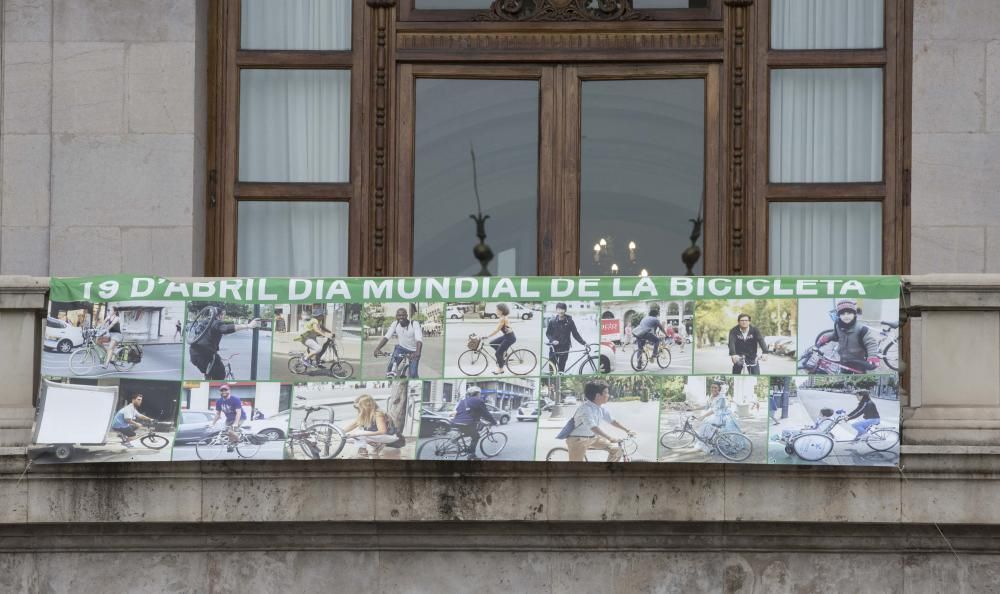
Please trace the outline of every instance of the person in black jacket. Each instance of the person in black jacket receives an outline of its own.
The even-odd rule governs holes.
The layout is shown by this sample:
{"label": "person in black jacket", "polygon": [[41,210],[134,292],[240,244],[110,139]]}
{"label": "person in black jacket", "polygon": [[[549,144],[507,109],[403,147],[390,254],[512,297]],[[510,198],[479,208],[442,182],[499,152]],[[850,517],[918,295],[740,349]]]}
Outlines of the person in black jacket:
{"label": "person in black jacket", "polygon": [[[745,363],[751,375],[760,375],[760,361],[766,360],[767,346],[761,333],[756,327],[751,326],[751,317],[745,313],[739,313],[738,318],[738,325],[730,330],[728,340],[729,354],[733,363],[732,374],[736,375],[741,374]],[[760,349],[760,354],[758,358],[758,345]]]}
{"label": "person in black jacket", "polygon": [[849,421],[860,417],[861,419],[850,424],[856,431],[855,441],[859,440],[867,431],[869,427],[880,423],[880,416],[877,407],[870,397],[870,392],[866,389],[860,389],[855,392],[858,402],[858,406],[846,416]]}
{"label": "person in black jacket", "polygon": [[458,403],[455,415],[451,422],[464,435],[470,438],[471,443],[468,453],[468,460],[477,459],[476,453],[479,439],[479,424],[486,422],[495,426],[497,422],[490,412],[481,396],[481,388],[475,384],[467,387],[465,398]]}
{"label": "person in black jacket", "polygon": [[226,380],[226,373],[225,366],[218,354],[223,336],[243,330],[260,328],[260,320],[254,319],[248,324],[233,324],[224,322],[225,309],[222,305],[208,307],[214,307],[212,316],[199,333],[189,344],[189,354],[191,363],[195,365],[204,376],[205,380]]}
{"label": "person in black jacket", "polygon": [[585,341],[579,333],[572,317],[566,314],[567,308],[566,303],[556,303],[556,309],[557,315],[548,322],[546,329],[546,339],[551,344],[549,352],[549,359],[556,364],[559,372],[564,372],[571,344],[571,338],[576,340],[581,345],[586,345]]}

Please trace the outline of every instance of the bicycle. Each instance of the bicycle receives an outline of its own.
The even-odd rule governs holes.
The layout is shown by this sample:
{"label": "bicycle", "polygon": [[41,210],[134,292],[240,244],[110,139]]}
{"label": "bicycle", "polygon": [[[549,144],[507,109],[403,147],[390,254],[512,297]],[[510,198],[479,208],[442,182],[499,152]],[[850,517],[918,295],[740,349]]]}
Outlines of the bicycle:
{"label": "bicycle", "polygon": [[[305,411],[305,415],[299,424],[299,428],[290,430],[287,439],[286,447],[293,452],[297,446],[308,458],[335,458],[344,449],[347,439],[346,434],[334,423],[335,419],[334,405],[326,405],[306,406],[299,409]],[[323,410],[327,411],[327,420],[310,422],[310,418],[316,413]],[[304,397],[296,396],[296,400],[305,401]]]}
{"label": "bicycle", "polygon": [[[498,368],[499,364],[494,354],[487,348],[488,342],[472,333],[469,337],[470,347],[474,340],[477,346],[461,353],[458,358],[458,368],[467,376],[479,376],[489,368],[491,362],[495,363]],[[531,373],[537,365],[537,356],[528,349],[521,348],[508,351],[504,361],[504,367],[515,375],[523,376]]]}
{"label": "bicycle", "polygon": [[741,367],[740,375],[753,375],[750,371],[750,367],[758,367],[758,375],[759,373],[759,362],[760,362],[758,358],[749,359],[744,355],[739,355],[739,363],[738,363]]}
{"label": "bicycle", "polygon": [[852,439],[842,440],[833,439],[832,432],[837,425],[848,422],[843,410],[838,410],[833,423],[823,430],[816,430],[804,429],[797,432],[786,430],[772,438],[776,442],[784,444],[786,454],[795,455],[806,461],[819,461],[828,456],[833,450],[836,443],[849,443],[862,442],[874,451],[882,452],[890,450],[898,444],[900,440],[899,432],[889,428],[881,428],[878,424],[867,427],[863,436]]}
{"label": "bicycle", "polygon": [[[392,361],[392,365],[386,373],[386,377],[390,379],[397,378],[408,378],[411,358],[415,353],[405,352]],[[375,358],[388,357],[392,357],[392,354],[381,352],[375,354]]]}
{"label": "bicycle", "polygon": [[354,373],[354,368],[349,362],[341,360],[334,339],[327,339],[320,351],[317,363],[312,364],[306,363],[307,353],[297,352],[289,352],[290,358],[288,362],[289,371],[298,375],[310,374],[310,370],[327,371],[330,376],[340,379],[346,379]]}
{"label": "bicycle", "polygon": [[[417,452],[417,459],[434,459],[457,460],[463,455],[472,455],[470,437],[453,426],[445,435],[429,439],[421,444]],[[493,425],[481,423],[477,429],[479,433],[478,451],[486,458],[493,458],[500,454],[507,445],[508,437],[505,433],[493,430]]]}
{"label": "bicycle", "polygon": [[[70,356],[68,364],[71,371],[76,375],[89,375],[98,365],[106,369],[105,362],[108,353],[97,341],[97,330],[84,330],[84,344],[73,351]],[[123,341],[116,346],[107,364],[114,368],[118,372],[128,372],[137,363],[141,361],[143,353],[142,347],[138,343],[130,341]]]}
{"label": "bicycle", "polygon": [[644,341],[643,347],[635,350],[630,358],[630,363],[634,371],[641,372],[646,368],[651,360],[655,360],[660,369],[665,369],[670,366],[672,359],[672,354],[668,344],[666,342],[667,338],[661,338],[655,353],[653,351],[651,345],[651,341]]}
{"label": "bicycle", "polygon": [[694,416],[687,416],[683,426],[662,434],[660,438],[660,445],[666,449],[675,450],[688,448],[698,442],[708,445],[710,454],[717,452],[725,458],[731,461],[738,462],[745,460],[752,454],[753,446],[752,441],[740,432],[726,431],[714,427],[707,439],[702,437],[699,432],[693,429],[692,422],[697,418]]}
{"label": "bicycle", "polygon": [[[141,423],[146,432],[143,436],[139,438],[139,442],[144,446],[150,449],[157,450],[161,450],[166,447],[170,443],[169,439],[156,433],[155,428],[155,423]],[[123,432],[117,431],[122,442],[124,445],[127,439]]]}
{"label": "bicycle", "polygon": [[[899,324],[896,322],[884,321],[879,321],[880,327],[878,338],[878,343],[876,355],[884,362],[887,367],[893,371],[899,371]],[[835,333],[834,329],[828,329],[819,333],[814,342],[815,347],[821,346],[821,340],[827,344],[837,344],[828,339],[824,340],[824,337],[834,338]]]}
{"label": "bicycle", "polygon": [[[565,364],[563,369],[572,369],[579,365],[578,374],[582,375],[599,373],[600,365],[600,356],[593,354],[595,350],[589,343],[582,349],[562,351],[555,351],[556,355],[566,354],[568,361],[570,353],[583,353],[571,362]],[[554,375],[567,373],[559,371],[557,362],[547,357],[542,359],[542,366],[541,368],[543,375]],[[546,346],[553,348],[552,343],[546,343]]]}
{"label": "bicycle", "polygon": [[[632,437],[625,437],[618,441],[618,444],[621,448],[623,452],[621,462],[630,462],[647,461],[632,457],[638,451],[638,444],[636,438]],[[569,452],[568,448],[559,446],[551,449],[546,455],[545,461],[549,462],[569,462]],[[600,459],[602,450],[594,449],[588,449],[585,454],[587,462],[606,462],[608,458]],[[610,457],[610,452],[605,455]]]}
{"label": "bicycle", "polygon": [[870,371],[866,363],[861,362],[853,363],[849,363],[833,359],[826,355],[818,346],[811,346],[798,361],[798,368],[806,370],[809,374],[826,375],[851,374],[864,374]]}
{"label": "bicycle", "polygon": [[205,461],[217,460],[223,453],[229,451],[230,445],[234,448],[240,458],[252,458],[258,453],[262,445],[268,440],[264,437],[247,433],[246,428],[241,426],[237,430],[239,437],[235,444],[231,444],[227,428],[211,436],[198,441],[195,445],[198,458]]}

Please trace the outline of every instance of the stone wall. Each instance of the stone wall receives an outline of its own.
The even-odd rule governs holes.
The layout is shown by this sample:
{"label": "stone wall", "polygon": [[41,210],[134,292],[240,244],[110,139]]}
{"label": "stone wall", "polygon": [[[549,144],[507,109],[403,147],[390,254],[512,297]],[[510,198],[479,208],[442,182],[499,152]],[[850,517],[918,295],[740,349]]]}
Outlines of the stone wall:
{"label": "stone wall", "polygon": [[173,275],[199,274],[203,268],[207,13],[207,0],[6,0],[3,4],[2,97],[0,248],[0,274],[46,275],[139,272]]}
{"label": "stone wall", "polygon": [[914,17],[912,137],[912,273],[949,272],[1000,272],[1000,168],[996,164],[1000,149],[1000,4],[994,0],[915,0]]}

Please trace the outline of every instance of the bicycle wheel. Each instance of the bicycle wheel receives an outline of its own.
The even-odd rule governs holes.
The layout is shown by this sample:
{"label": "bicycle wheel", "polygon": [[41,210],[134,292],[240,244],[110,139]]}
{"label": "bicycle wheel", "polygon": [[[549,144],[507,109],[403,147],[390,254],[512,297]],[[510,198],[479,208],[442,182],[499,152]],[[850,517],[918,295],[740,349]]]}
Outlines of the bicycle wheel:
{"label": "bicycle wheel", "polygon": [[68,364],[71,371],[76,375],[86,375],[91,373],[95,367],[101,363],[98,355],[93,348],[86,347],[78,349],[71,354]]}
{"label": "bicycle wheel", "polygon": [[477,350],[466,350],[458,357],[458,366],[462,373],[469,376],[477,376],[486,371],[488,364],[487,356],[481,351]]}
{"label": "bicycle wheel", "polygon": [[557,447],[549,451],[546,456],[545,461],[550,462],[569,462],[569,454],[567,448]]}
{"label": "bicycle wheel", "polygon": [[131,348],[123,346],[117,346],[111,360],[112,366],[119,372],[126,372],[134,368],[135,362],[129,360]]}
{"label": "bicycle wheel", "polygon": [[809,461],[817,461],[822,459],[829,455],[834,446],[834,440],[827,435],[818,433],[810,433],[801,435],[793,441],[791,445],[794,451],[801,459]]}
{"label": "bicycle wheel", "polygon": [[866,436],[865,443],[875,451],[886,451],[896,446],[899,442],[900,437],[897,431],[890,429],[875,429]]}
{"label": "bicycle wheel", "polygon": [[599,366],[600,360],[596,357],[586,358],[580,365],[579,370],[579,375],[598,374],[599,372]]}
{"label": "bicycle wheel", "polygon": [[208,461],[217,460],[226,451],[228,443],[228,437],[223,432],[204,439],[196,443],[196,454],[200,460]]}
{"label": "bicycle wheel", "polygon": [[694,443],[695,437],[691,432],[681,429],[677,429],[663,434],[660,438],[660,444],[667,449],[681,449],[689,447]]}
{"label": "bicycle wheel", "polygon": [[318,445],[307,437],[303,436],[302,438],[294,438],[294,445],[301,453],[301,457],[307,459],[320,459],[320,449]]}
{"label": "bicycle wheel", "polygon": [[329,423],[315,423],[305,428],[309,435],[308,439],[317,447],[320,458],[325,459],[334,458],[341,453],[346,443],[346,437],[342,430],[334,425]]}
{"label": "bicycle wheel", "polygon": [[546,356],[542,361],[540,369],[542,376],[554,376],[559,373],[558,369],[558,365],[553,361]]}
{"label": "bicycle wheel", "polygon": [[419,447],[417,453],[417,458],[424,460],[442,459],[447,460],[458,460],[462,452],[462,449],[457,441],[447,437],[440,437],[431,439],[422,443]]}
{"label": "bicycle wheel", "polygon": [[630,364],[634,371],[643,371],[647,363],[646,358],[646,354],[644,349],[636,349],[632,355],[630,359]]}
{"label": "bicycle wheel", "polygon": [[899,344],[897,338],[892,338],[882,350],[882,359],[886,366],[894,371],[898,371],[899,361]]}
{"label": "bicycle wheel", "polygon": [[656,362],[660,369],[664,369],[669,367],[671,363],[672,359],[672,354],[669,348],[665,347],[659,350],[656,357]]}
{"label": "bicycle wheel", "polygon": [[529,350],[525,349],[517,349],[507,354],[506,359],[506,366],[508,370],[516,375],[523,376],[529,374],[536,369],[537,361],[537,356]]}
{"label": "bicycle wheel", "polygon": [[715,442],[715,446],[718,452],[724,457],[732,461],[742,461],[748,458],[752,452],[752,444],[751,440],[742,434],[734,432],[720,432],[717,436]]}
{"label": "bicycle wheel", "polygon": [[308,368],[303,361],[301,355],[296,355],[289,359],[288,364],[289,371],[294,374],[303,374],[307,373]]}
{"label": "bicycle wheel", "polygon": [[479,440],[479,449],[484,456],[489,457],[494,457],[500,454],[507,444],[508,440],[508,436],[504,433],[499,432],[495,433],[492,432]]}
{"label": "bicycle wheel", "polygon": [[352,365],[345,361],[339,361],[330,364],[329,373],[332,376],[339,379],[345,379],[349,377],[354,373],[354,369]]}
{"label": "bicycle wheel", "polygon": [[156,450],[161,450],[169,444],[169,440],[163,436],[152,434],[141,437],[140,441],[145,447]]}
{"label": "bicycle wheel", "polygon": [[236,450],[238,455],[243,458],[252,458],[258,453],[261,448],[261,444],[250,439],[251,436],[244,434],[236,445]]}

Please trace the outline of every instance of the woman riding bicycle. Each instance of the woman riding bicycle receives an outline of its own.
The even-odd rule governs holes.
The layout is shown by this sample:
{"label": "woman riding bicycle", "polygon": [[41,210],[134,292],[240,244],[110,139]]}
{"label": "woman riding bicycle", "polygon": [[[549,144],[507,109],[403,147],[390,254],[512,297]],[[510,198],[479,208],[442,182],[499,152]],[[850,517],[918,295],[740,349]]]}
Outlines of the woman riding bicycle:
{"label": "woman riding bicycle", "polygon": [[120,320],[116,307],[109,305],[107,317],[98,329],[98,336],[108,335],[109,342],[106,348],[106,356],[102,366],[107,369],[113,355],[115,348],[123,339]]}
{"label": "woman riding bicycle", "polygon": [[496,306],[497,315],[499,319],[496,327],[491,333],[483,338],[488,340],[495,335],[500,334],[500,336],[489,343],[495,350],[495,355],[497,363],[497,368],[494,372],[495,376],[504,373],[506,353],[512,345],[516,342],[516,338],[508,320],[509,313],[509,307],[505,304],[501,303]]}
{"label": "woman riding bicycle", "polygon": [[334,333],[323,326],[317,319],[313,317],[311,311],[307,308],[302,312],[301,317],[303,324],[303,330],[294,340],[301,343],[306,347],[307,353],[302,359],[305,364],[310,367],[315,367],[320,361],[321,354],[327,349],[328,341],[319,342],[317,338],[324,337],[330,342],[336,337]]}
{"label": "woman riding bicycle", "polygon": [[713,381],[710,388],[711,394],[706,413],[699,418],[703,421],[698,431],[703,441],[698,441],[698,447],[706,452],[710,451],[711,438],[715,432],[722,431],[742,433],[734,415],[730,409],[730,401],[722,392],[722,383]]}
{"label": "woman riding bicycle", "polygon": [[855,394],[858,400],[858,406],[846,416],[848,421],[860,417],[862,419],[851,423],[856,432],[854,439],[856,441],[861,439],[871,426],[880,424],[880,416],[875,403],[871,400],[869,391],[865,389],[859,389]]}
{"label": "woman riding bicycle", "polygon": [[355,399],[354,406],[358,416],[344,428],[344,432],[357,442],[357,457],[369,457],[368,447],[372,447],[372,454],[377,457],[387,444],[398,441],[397,431],[391,418],[382,411],[373,397],[368,394],[363,394]]}

